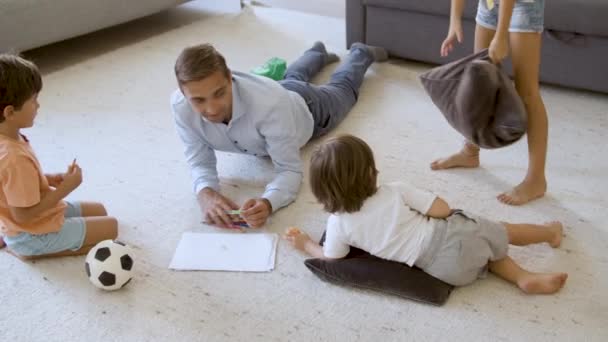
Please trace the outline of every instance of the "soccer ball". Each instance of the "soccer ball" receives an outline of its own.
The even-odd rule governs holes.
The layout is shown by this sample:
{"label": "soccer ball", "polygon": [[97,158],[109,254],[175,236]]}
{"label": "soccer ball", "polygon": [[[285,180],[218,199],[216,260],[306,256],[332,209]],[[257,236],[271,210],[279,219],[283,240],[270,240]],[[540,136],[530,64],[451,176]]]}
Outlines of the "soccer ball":
{"label": "soccer ball", "polygon": [[92,284],[101,289],[110,291],[120,289],[130,282],[132,275],[133,259],[131,255],[131,249],[119,241],[109,240],[104,240],[95,245],[87,254],[85,265],[85,270],[88,277]]}

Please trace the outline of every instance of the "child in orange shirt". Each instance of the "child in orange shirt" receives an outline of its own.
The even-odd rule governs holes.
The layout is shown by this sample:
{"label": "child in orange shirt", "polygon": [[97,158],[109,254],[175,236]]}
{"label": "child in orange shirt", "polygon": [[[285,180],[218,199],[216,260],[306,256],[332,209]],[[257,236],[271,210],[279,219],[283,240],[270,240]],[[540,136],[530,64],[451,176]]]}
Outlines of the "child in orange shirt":
{"label": "child in orange shirt", "polygon": [[84,254],[98,242],[107,239],[114,239],[117,235],[117,220],[108,216],[103,204],[88,202],[69,202],[62,200],[82,183],[82,171],[75,159],[63,174],[44,174],[27,138],[21,134],[20,129],[32,127],[39,107],[37,97],[42,87],[41,76],[38,69],[33,63],[14,55],[0,54],[0,234],[0,248],[7,246],[14,255],[26,258],[32,257],[74,255]]}

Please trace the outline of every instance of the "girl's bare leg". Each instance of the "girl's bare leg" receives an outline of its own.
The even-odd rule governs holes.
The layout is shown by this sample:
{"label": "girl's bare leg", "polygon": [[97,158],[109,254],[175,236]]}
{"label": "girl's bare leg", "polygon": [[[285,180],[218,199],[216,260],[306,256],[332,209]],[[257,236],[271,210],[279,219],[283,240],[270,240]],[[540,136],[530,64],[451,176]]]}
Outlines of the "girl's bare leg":
{"label": "girl's bare leg", "polygon": [[514,78],[516,88],[525,105],[528,116],[528,128],[527,132],[528,150],[528,168],[526,176],[521,183],[509,191],[496,196],[501,202],[511,205],[520,205],[544,196],[547,186],[545,175],[545,168],[548,140],[548,122],[547,113],[539,89],[539,76],[541,41],[541,33],[510,33],[511,56],[513,64]]}

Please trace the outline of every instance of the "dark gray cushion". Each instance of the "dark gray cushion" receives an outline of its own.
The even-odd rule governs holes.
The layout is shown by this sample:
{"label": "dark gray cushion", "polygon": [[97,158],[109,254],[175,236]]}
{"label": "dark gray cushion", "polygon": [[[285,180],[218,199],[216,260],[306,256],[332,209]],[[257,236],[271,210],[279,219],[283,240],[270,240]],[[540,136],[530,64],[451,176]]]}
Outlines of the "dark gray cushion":
{"label": "dark gray cushion", "polygon": [[[413,268],[401,263],[386,260],[373,256],[362,250],[352,247],[346,258],[329,260],[323,259],[307,259],[304,264],[316,275],[323,280],[339,285],[346,285],[375,291],[435,305],[442,305],[448,298],[454,287],[437,279],[417,268]],[[320,243],[323,244],[325,237],[324,233]]]}
{"label": "dark gray cushion", "polygon": [[544,23],[545,29],[550,31],[567,32],[589,35],[608,37],[608,20],[606,20],[608,13],[608,0],[545,0],[545,12]]}
{"label": "dark gray cushion", "polygon": [[527,117],[524,105],[509,77],[498,67],[489,61],[488,53],[486,49],[479,53],[430,70],[419,77],[425,89],[450,124],[468,140],[484,148],[499,148],[513,143],[521,138],[525,134],[527,127]]}
{"label": "dark gray cushion", "polygon": [[[393,9],[407,11],[429,14],[449,17],[450,13],[451,1],[431,1],[409,0],[363,0],[364,5],[369,6]],[[477,10],[478,2],[469,0],[465,2],[465,6],[463,12],[463,18],[474,20]],[[446,32],[447,34],[447,27],[445,27]]]}

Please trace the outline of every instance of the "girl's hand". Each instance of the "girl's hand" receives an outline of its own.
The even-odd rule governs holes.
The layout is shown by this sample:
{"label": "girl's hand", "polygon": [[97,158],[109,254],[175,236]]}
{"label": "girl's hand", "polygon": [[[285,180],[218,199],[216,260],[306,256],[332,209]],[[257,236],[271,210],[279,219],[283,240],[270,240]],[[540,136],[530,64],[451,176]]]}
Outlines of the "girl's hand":
{"label": "girl's hand", "polygon": [[440,52],[442,57],[447,57],[449,53],[453,50],[455,42],[462,43],[463,39],[463,32],[461,23],[451,23],[450,26],[449,31],[445,39],[442,44]]}
{"label": "girl's hand", "polygon": [[508,36],[503,37],[497,34],[493,39],[489,47],[489,56],[494,64],[498,64],[509,55],[509,49]]}

